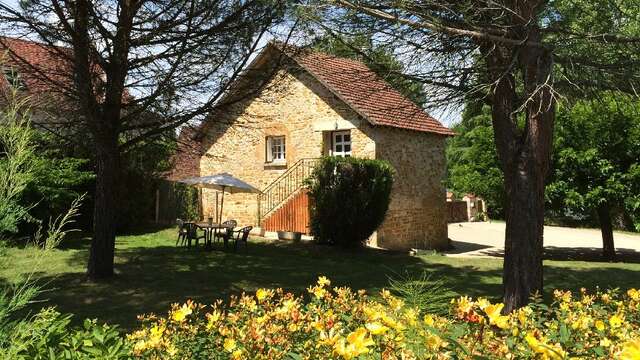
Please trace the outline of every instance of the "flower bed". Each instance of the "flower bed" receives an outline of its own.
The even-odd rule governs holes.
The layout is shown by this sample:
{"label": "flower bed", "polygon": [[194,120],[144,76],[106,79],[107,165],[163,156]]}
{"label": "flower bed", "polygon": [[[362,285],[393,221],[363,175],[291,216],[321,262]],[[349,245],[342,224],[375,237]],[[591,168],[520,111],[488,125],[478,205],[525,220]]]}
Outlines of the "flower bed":
{"label": "flower bed", "polygon": [[615,291],[573,294],[566,291],[555,291],[553,303],[549,306],[537,301],[508,315],[501,314],[503,304],[493,304],[485,299],[460,298],[452,301],[451,316],[443,317],[423,313],[406,305],[387,291],[381,292],[381,300],[370,299],[363,291],[354,292],[348,288],[330,288],[330,281],[322,276],[316,284],[308,289],[308,299],[278,290],[259,289],[256,294],[234,297],[227,305],[220,301],[209,306],[188,302],[182,305],[174,305],[167,317],[142,316],[142,327],[129,335],[135,357],[155,359],[212,359],[221,358],[244,359],[351,359],[359,358],[408,359],[490,358],[503,359],[561,359],[565,358],[640,359],[640,291],[632,289],[622,294]]}

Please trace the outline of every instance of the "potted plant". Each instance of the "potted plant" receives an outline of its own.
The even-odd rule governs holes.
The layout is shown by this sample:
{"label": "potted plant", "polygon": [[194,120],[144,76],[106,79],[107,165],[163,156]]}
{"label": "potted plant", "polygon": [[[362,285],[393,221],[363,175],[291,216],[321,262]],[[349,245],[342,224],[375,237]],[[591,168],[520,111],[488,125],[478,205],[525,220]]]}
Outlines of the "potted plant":
{"label": "potted plant", "polygon": [[279,241],[280,240],[284,240],[296,242],[300,242],[301,240],[302,233],[297,231],[277,231]]}

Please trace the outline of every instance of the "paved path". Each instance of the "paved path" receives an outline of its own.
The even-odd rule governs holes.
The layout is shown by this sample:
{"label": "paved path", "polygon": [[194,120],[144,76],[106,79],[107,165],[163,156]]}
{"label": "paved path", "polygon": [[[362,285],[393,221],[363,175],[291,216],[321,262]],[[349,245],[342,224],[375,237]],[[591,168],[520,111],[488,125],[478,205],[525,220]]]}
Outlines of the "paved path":
{"label": "paved path", "polygon": [[[457,223],[449,224],[449,237],[452,241],[453,249],[447,252],[447,256],[502,256],[504,251],[504,242],[505,222],[478,222],[476,223]],[[552,259],[598,260],[600,257],[602,245],[600,229],[583,229],[549,226],[545,226],[544,231],[545,258]],[[616,248],[619,254],[618,260],[633,262],[640,262],[640,234],[614,232],[614,237]]]}

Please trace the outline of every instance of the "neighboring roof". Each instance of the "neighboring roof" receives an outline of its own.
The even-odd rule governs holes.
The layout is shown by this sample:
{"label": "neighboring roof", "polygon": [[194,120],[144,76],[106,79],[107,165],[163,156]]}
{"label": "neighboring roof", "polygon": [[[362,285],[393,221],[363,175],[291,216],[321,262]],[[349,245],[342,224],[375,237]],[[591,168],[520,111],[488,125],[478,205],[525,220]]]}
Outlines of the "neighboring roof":
{"label": "neighboring roof", "polygon": [[72,49],[61,47],[57,47],[26,40],[4,37],[0,37],[0,66],[9,66],[14,70],[26,86],[26,90],[29,94],[50,93],[61,93],[60,87],[64,87],[68,88],[73,86],[72,79],[73,69],[68,57]]}
{"label": "neighboring roof", "polygon": [[446,127],[392,87],[383,79],[361,62],[305,49],[271,43],[272,46],[281,50],[328,89],[373,125],[380,125],[450,136],[454,135],[453,131]]}

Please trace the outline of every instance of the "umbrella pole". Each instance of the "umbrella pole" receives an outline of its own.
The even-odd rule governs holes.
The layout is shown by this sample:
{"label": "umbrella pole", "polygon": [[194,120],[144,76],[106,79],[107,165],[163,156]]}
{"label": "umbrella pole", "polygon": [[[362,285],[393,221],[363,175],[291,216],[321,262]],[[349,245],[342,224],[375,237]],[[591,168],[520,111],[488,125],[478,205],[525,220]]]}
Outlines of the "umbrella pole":
{"label": "umbrella pole", "polygon": [[223,185],[222,190],[222,194],[220,208],[220,212],[219,217],[218,224],[221,224],[222,222],[222,214],[224,202],[224,198],[225,192],[224,193],[225,188]]}

